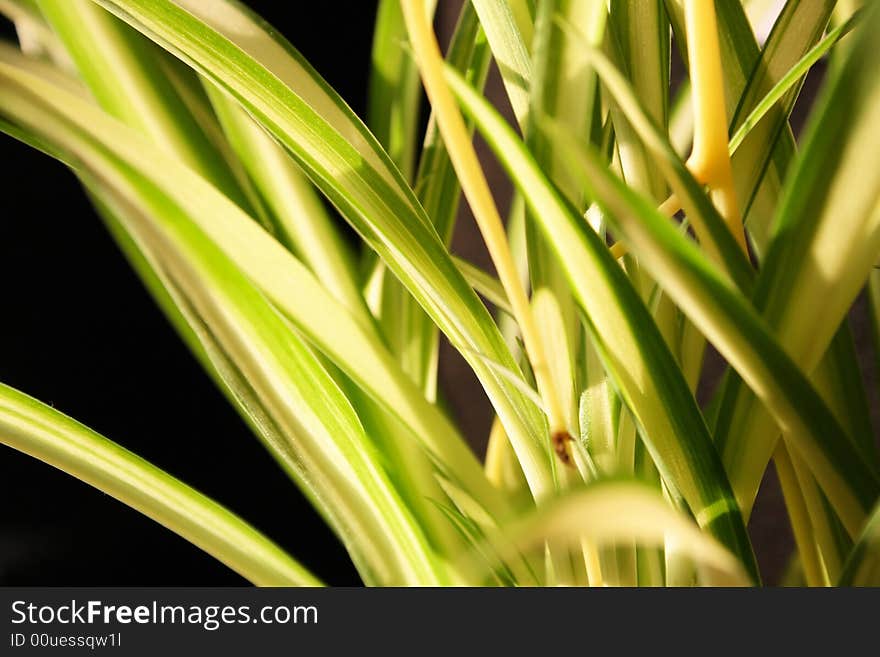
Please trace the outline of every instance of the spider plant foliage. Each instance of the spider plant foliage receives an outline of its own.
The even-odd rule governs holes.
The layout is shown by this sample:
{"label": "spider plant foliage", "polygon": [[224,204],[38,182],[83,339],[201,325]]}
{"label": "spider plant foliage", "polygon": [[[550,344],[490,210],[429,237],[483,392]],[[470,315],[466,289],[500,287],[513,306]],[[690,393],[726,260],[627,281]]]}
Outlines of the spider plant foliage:
{"label": "spider plant foliage", "polygon": [[[746,526],[767,467],[777,470],[796,544],[792,581],[810,585],[880,585],[880,465],[865,388],[847,314],[866,286],[876,328],[880,295],[880,10],[876,2],[655,0],[466,0],[443,55],[432,28],[433,13],[456,5],[425,0],[380,0],[377,13],[367,120],[363,122],[280,33],[233,0],[0,0],[0,8],[15,25],[20,43],[0,44],[0,129],[67,164],[156,302],[214,382],[345,545],[364,582],[371,585],[753,585],[762,583]],[[118,445],[25,394],[0,385],[0,441],[70,473],[159,521],[258,585],[318,585],[318,578],[244,520]],[[496,413],[484,464],[471,449],[438,396],[438,346],[441,334],[469,365]],[[469,204],[497,274],[484,271],[449,251],[460,200]],[[509,217],[502,218],[471,142],[476,131],[489,146],[517,190]],[[826,59],[825,78],[798,143],[788,122],[807,73]],[[515,122],[506,121],[482,92],[491,63],[497,65]],[[702,371],[708,344],[726,361],[723,377]],[[669,79],[676,50],[684,63],[685,81]],[[717,382],[706,404],[696,402],[696,386]],[[418,118],[425,98],[430,117],[424,130]],[[345,221],[359,238],[355,245],[341,233]],[[774,23],[762,44],[755,25]]]}

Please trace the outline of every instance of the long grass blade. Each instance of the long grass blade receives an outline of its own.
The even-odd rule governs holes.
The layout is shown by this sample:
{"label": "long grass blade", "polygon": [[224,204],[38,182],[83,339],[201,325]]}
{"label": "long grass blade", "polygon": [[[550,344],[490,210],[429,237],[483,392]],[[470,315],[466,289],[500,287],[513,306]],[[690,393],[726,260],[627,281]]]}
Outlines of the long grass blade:
{"label": "long grass blade", "polygon": [[534,16],[530,10],[528,0],[473,0],[473,4],[485,33],[500,73],[512,108],[520,127],[524,129],[527,124],[530,103],[529,96],[532,74],[530,47],[534,31]]}
{"label": "long grass blade", "polygon": [[[292,332],[265,299],[203,234],[187,220],[187,212],[130,166],[123,165],[89,129],[100,135],[114,132],[114,124],[108,119],[101,120],[89,106],[22,71],[3,65],[3,113],[25,129],[37,132],[71,157],[81,172],[111,194],[115,205],[127,210],[116,215],[130,219],[126,227],[166,280],[165,285],[187,316],[210,356],[214,348],[217,368],[233,368],[234,381],[245,386],[248,397],[256,402],[257,420],[268,425],[262,436],[273,453],[312,496],[344,540],[367,582],[437,582],[443,579],[420,529],[386,477],[353,409],[309,348]],[[150,147],[130,132],[129,149],[149,152]]]}
{"label": "long grass blade", "polygon": [[[412,180],[415,170],[421,92],[418,71],[408,51],[407,35],[399,0],[381,0],[377,9],[371,57],[371,68],[367,124],[407,180]],[[436,8],[437,0],[425,0],[425,10],[432,16]]]}
{"label": "long grass blade", "polygon": [[[242,207],[248,208],[248,202],[223,157],[218,153],[168,77],[163,73],[162,66],[168,56],[148,40],[89,0],[40,0],[38,6],[66,48],[80,75],[101,107],[111,114],[147,135],[169,152],[174,153],[203,175]],[[173,59],[166,64],[174,66]]]}
{"label": "long grass blade", "polygon": [[307,570],[268,539],[227,509],[134,454],[57,411],[7,386],[0,384],[0,442],[63,470],[146,515],[210,554],[255,584],[265,586],[317,586],[321,583]]}
{"label": "long grass blade", "polygon": [[[410,292],[392,275],[382,275],[386,267],[375,258],[369,281],[381,276],[381,299],[374,302],[387,341],[406,371],[423,389],[429,401],[437,398],[437,377],[439,334],[437,327]],[[450,245],[460,198],[460,187],[437,125],[436,117],[433,112],[430,117],[413,189],[445,246]],[[465,2],[446,54],[446,61],[460,71],[481,88],[485,82],[491,56],[473,6]],[[417,68],[408,51],[409,66],[419,82]]]}
{"label": "long grass blade", "polygon": [[848,559],[844,567],[843,573],[837,582],[837,586],[869,586],[873,587],[880,586],[880,504],[874,509]]}

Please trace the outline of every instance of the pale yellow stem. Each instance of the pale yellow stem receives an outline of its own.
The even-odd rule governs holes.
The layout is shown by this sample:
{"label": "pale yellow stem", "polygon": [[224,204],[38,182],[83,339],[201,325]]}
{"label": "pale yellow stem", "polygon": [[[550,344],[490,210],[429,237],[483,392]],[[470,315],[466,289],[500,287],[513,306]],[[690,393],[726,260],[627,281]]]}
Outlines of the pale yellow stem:
{"label": "pale yellow stem", "polygon": [[[740,217],[736,196],[729,151],[728,131],[722,70],[714,1],[710,0],[684,0],[693,105],[694,135],[692,151],[686,165],[697,180],[709,188],[712,200],[743,252],[748,253],[745,234]],[[673,195],[658,208],[670,217],[681,207]],[[615,243],[611,253],[618,258],[627,253],[624,246]]]}
{"label": "pale yellow stem", "polygon": [[599,551],[595,543],[585,538],[581,538],[581,542],[588,582],[589,586],[594,587],[601,587],[605,586],[601,568],[601,563],[599,555]]}
{"label": "pale yellow stem", "polygon": [[462,190],[474,215],[518,323],[540,395],[545,404],[552,435],[568,435],[566,418],[545,357],[545,350],[538,333],[527,294],[522,284],[507,239],[505,228],[476,155],[468,132],[453,96],[445,80],[442,55],[424,9],[423,2],[416,0],[401,0],[402,7],[413,52],[419,67],[423,83],[452,163],[461,184]]}
{"label": "pale yellow stem", "polygon": [[[685,0],[685,12],[693,103],[694,129],[694,142],[692,152],[687,162],[688,169],[697,180],[709,187],[712,200],[740,247],[747,253],[746,241],[737,203],[730,159],[722,73],[714,4],[711,0]],[[670,217],[681,209],[681,204],[673,193],[657,209]],[[626,247],[619,242],[610,247],[613,256],[618,259],[627,253]]]}
{"label": "pale yellow stem", "polygon": [[[714,0],[684,0],[693,103],[694,127],[694,141],[692,153],[687,162],[688,168],[697,180],[708,187],[714,203],[743,252],[748,254],[744,231],[738,208],[730,159],[722,72]],[[812,586],[828,586],[828,576],[817,546],[817,534],[808,506],[819,507],[819,501],[807,494],[798,478],[798,471],[784,443],[780,441],[774,454],[774,461],[791,522],[807,583]],[[681,208],[674,195],[662,204],[659,209],[670,216]],[[820,522],[820,536],[826,544],[831,545],[830,530]],[[618,243],[611,247],[611,253],[618,258],[626,254],[626,247]]]}
{"label": "pale yellow stem", "polygon": [[685,0],[684,4],[693,102],[694,128],[694,143],[688,166],[695,178],[710,188],[713,201],[742,249],[747,253],[744,230],[740,219],[729,154],[727,121],[722,70],[714,0]]}
{"label": "pale yellow stem", "polygon": [[504,451],[506,447],[505,443],[508,439],[499,418],[496,414],[491,427],[486,453],[484,467],[486,475],[490,482],[498,489],[503,489],[505,484],[505,466],[504,462],[505,458]]}
{"label": "pale yellow stem", "polygon": [[[676,214],[681,208],[681,203],[674,193],[658,206],[658,211],[670,217]],[[621,258],[628,252],[626,246],[621,242],[617,242],[610,247],[610,252],[615,259]]]}

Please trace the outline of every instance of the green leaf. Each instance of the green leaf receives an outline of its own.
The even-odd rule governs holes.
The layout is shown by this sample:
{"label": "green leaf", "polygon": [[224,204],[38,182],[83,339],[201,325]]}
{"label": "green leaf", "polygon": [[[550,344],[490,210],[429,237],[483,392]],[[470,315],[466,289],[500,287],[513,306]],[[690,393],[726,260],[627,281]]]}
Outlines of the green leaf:
{"label": "green leaf", "polygon": [[751,576],[757,580],[757,570],[739,510],[701,414],[675,361],[639,296],[602,241],[577,212],[564,202],[526,150],[523,144],[492,108],[451,70],[447,69],[449,83],[464,109],[475,121],[480,131],[513,179],[557,254],[608,373],[632,413],[667,484],[686,499],[700,526],[715,536],[741,559]]}
{"label": "green leaf", "polygon": [[784,114],[789,114],[794,104],[793,92],[803,83],[803,79],[812,67],[824,56],[845,36],[854,28],[863,16],[863,12],[857,12],[846,21],[828,32],[819,42],[808,51],[770,88],[759,102],[755,103],[751,111],[739,124],[730,140],[730,153],[734,154],[754,128],[759,125],[767,114],[781,101],[783,108],[787,108]]}
{"label": "green leaf", "polygon": [[[670,64],[670,34],[668,20],[661,0],[649,0],[635,3],[624,0],[616,0],[610,3],[610,23],[608,48],[618,54],[620,65],[652,123],[663,128],[664,134],[668,118],[668,103]],[[659,170],[651,165],[642,150],[642,145],[629,138],[630,131],[627,120],[620,116],[616,106],[612,104],[611,108],[624,176],[630,185],[661,202],[666,196],[666,185]]]}
{"label": "green leaf", "polygon": [[[839,389],[839,384],[844,384],[844,382],[853,383],[852,368],[852,361],[847,361],[851,364],[848,368],[846,363],[840,360],[846,355],[842,352],[838,354],[837,362],[830,362],[826,369],[830,379],[829,383],[825,387],[830,393],[835,391],[835,387]],[[750,289],[751,286],[750,273],[747,262],[741,258],[738,258],[739,254],[738,249],[735,248],[731,249],[728,245],[726,252],[732,256],[734,261],[738,260],[738,264],[745,265],[740,269],[745,275],[738,278],[738,287],[741,289]],[[638,102],[635,97],[631,92],[624,88],[619,81],[611,87],[617,99],[629,93],[629,97],[627,105],[630,109],[629,114],[638,115],[638,110],[637,108]],[[814,522],[820,523],[819,515],[823,515],[822,504],[813,504],[811,508],[814,512]],[[849,392],[853,395],[846,398],[852,401],[855,405],[860,395],[856,394],[860,385],[853,386],[851,384]],[[775,61],[771,57],[771,53],[776,52],[777,56],[779,52],[783,52],[781,48],[775,51],[772,49],[777,47],[776,42],[771,40],[770,46],[771,50],[766,52],[765,55],[771,63]],[[666,147],[664,151],[660,151],[664,157],[675,165],[674,155],[671,148]],[[648,134],[648,122],[642,117],[638,120],[637,124],[642,127],[642,134]],[[790,103],[793,103],[794,96],[796,96],[796,91],[795,94],[789,96],[787,102],[789,103],[782,119],[783,121],[790,110]],[[828,43],[825,48],[829,47],[839,35],[842,31],[829,36]],[[788,75],[786,82],[790,86],[799,78]],[[661,143],[657,134],[652,136],[646,136],[654,143]],[[758,108],[765,112],[768,108],[766,103],[760,103]],[[782,96],[782,89],[776,88],[770,92]],[[688,217],[700,217],[692,212],[688,212]],[[799,472],[799,476],[803,478],[808,477],[808,474]],[[740,143],[742,142],[742,138],[746,133],[744,131],[739,133],[740,137]],[[607,74],[604,76],[606,80],[611,80],[613,76]],[[695,222],[699,225],[705,223],[704,219],[700,218],[699,222]],[[781,20],[787,20],[787,13],[784,12]],[[809,55],[815,60],[817,54],[813,53]],[[760,125],[760,121],[751,123],[752,128],[755,124]],[[860,411],[858,407],[846,410]],[[831,557],[828,553],[827,558],[830,564]],[[790,3],[789,6],[790,8],[798,3]],[[736,144],[732,143],[731,147],[732,151]],[[680,183],[676,190],[682,189]],[[696,189],[696,194],[700,195],[699,189]],[[864,414],[855,416],[864,418]],[[840,396],[837,395],[836,399],[841,400]],[[713,222],[714,225],[718,226],[718,222]],[[745,286],[743,280],[748,281]],[[833,522],[833,519],[829,519],[828,522]],[[603,69],[609,69],[606,65]],[[691,190],[695,191],[692,185]],[[698,235],[703,231],[699,230]],[[816,383],[820,383],[819,378]],[[821,22],[821,16],[818,20]],[[863,428],[864,424],[859,427]],[[827,541],[826,546],[830,543]],[[814,16],[813,20],[817,20]],[[764,105],[763,109],[760,105]],[[721,226],[722,231],[725,230]],[[802,70],[801,75],[804,75]],[[683,193],[679,192],[680,196]],[[717,246],[714,250],[717,251]],[[748,505],[745,506],[748,510]],[[710,206],[710,213],[712,209]],[[846,407],[844,402],[844,409]],[[849,370],[849,376],[847,373]],[[862,393],[861,397],[864,397]]]}
{"label": "green leaf", "polygon": [[13,23],[22,51],[30,57],[49,60],[57,63],[67,69],[72,68],[73,65],[66,50],[43,19],[35,0],[0,0],[0,13]]}
{"label": "green leaf", "polygon": [[[761,52],[741,2],[716,1],[716,9],[724,82],[727,115],[732,117],[749,85],[761,57]],[[757,192],[750,188],[744,193],[736,192],[743,206],[745,225],[754,247],[760,256],[763,251],[781,185],[794,152],[794,139],[790,128],[785,124],[778,134],[778,140],[772,143],[766,143],[765,147],[772,150],[772,154],[762,178],[758,181],[761,185]],[[687,36],[684,28],[682,0],[665,0],[676,43],[679,47],[683,59],[687,65]],[[736,162],[733,170],[735,182],[743,179]],[[744,200],[755,197],[749,208],[743,205]],[[751,107],[742,106],[742,111],[749,112]],[[757,101],[761,94],[757,94],[753,100]],[[787,119],[787,111],[782,118]],[[802,4],[820,4],[807,2]]]}
{"label": "green leaf", "polygon": [[833,415],[796,365],[774,339],[755,309],[731,280],[716,269],[694,243],[681,234],[647,199],[636,194],[606,169],[597,155],[578,147],[560,130],[556,144],[567,151],[606,212],[610,224],[673,299],[755,392],[811,468],[849,531],[857,532],[866,512],[880,491],[880,479],[864,464]]}
{"label": "green leaf", "polygon": [[271,222],[275,237],[312,271],[330,293],[354,316],[366,326],[373,321],[357,283],[351,254],[311,184],[285,150],[279,145],[235,102],[210,84],[206,88],[228,139],[271,213]]}
{"label": "green leaf", "polygon": [[532,74],[532,64],[529,52],[534,28],[534,17],[529,10],[527,0],[471,0],[487,38],[515,116],[521,128],[526,128],[529,111],[529,98]]}
{"label": "green leaf", "polygon": [[601,52],[593,49],[589,51],[592,64],[624,116],[638,134],[654,164],[663,174],[681,202],[690,223],[694,225],[705,249],[720,262],[728,275],[744,289],[750,288],[753,277],[753,270],[716,209],[669,142],[650,117],[637,98],[634,91],[621,74]]}
{"label": "green leaf", "polygon": [[[612,55],[629,84],[620,79],[623,88],[631,89],[643,114],[632,119],[628,116],[627,107],[608,92],[606,81],[602,99],[609,105],[609,123],[613,125],[616,152],[621,172],[628,184],[652,197],[659,203],[667,197],[668,186],[663,167],[658,166],[631,123],[633,119],[651,127],[660,126],[659,134],[665,134],[669,116],[670,53],[670,29],[662,1],[632,2],[616,0],[610,3],[608,37],[605,41],[605,51]],[[655,466],[641,441],[628,411],[621,407],[609,383],[594,388],[599,395],[590,393],[591,402],[598,396],[600,414],[609,401],[617,407],[611,411],[616,417],[604,431],[611,434],[614,450],[611,471],[642,478],[661,490],[661,482]],[[632,257],[625,257],[624,267],[645,301],[660,331],[678,362],[683,365],[695,353],[693,374],[681,367],[690,388],[695,389],[693,381],[701,368],[703,344],[696,343],[693,349],[682,349],[685,321],[669,299]],[[615,565],[624,585],[633,585],[637,582],[659,585],[664,582],[660,565],[664,555],[662,550],[624,547],[617,550]],[[591,67],[595,66],[591,56],[599,44],[589,43],[590,48],[584,48],[582,39],[583,55]],[[590,363],[588,373],[592,379],[599,364]],[[590,361],[598,361],[598,356],[589,354]],[[571,30],[573,25],[570,21],[562,26]],[[565,167],[568,162],[561,156]]]}
{"label": "green leaf", "polygon": [[880,502],[874,508],[860,536],[844,566],[843,572],[837,582],[837,586],[848,586],[873,587],[880,586]]}
{"label": "green leaf", "polygon": [[206,77],[232,95],[287,148],[310,178],[402,281],[472,367],[501,418],[520,459],[534,494],[539,497],[553,490],[546,422],[540,412],[513,387],[471,354],[477,352],[511,370],[519,370],[490,315],[455,266],[427,216],[388,157],[360,121],[288,43],[239,6],[219,0],[149,0],[99,0],[108,8],[183,58]]}
{"label": "green leaf", "polygon": [[[423,389],[427,398],[432,401],[436,399],[439,338],[437,327],[418,302],[398,280],[391,276],[382,276],[381,300],[375,304],[387,342],[402,364],[405,370]],[[429,121],[423,149],[419,163],[414,190],[444,244],[448,247],[451,241],[460,197],[460,187],[432,112]],[[446,60],[480,87],[484,86],[490,60],[490,53],[472,5],[465,2],[447,51]],[[384,273],[384,266],[380,261],[375,263],[370,279]],[[409,60],[418,81],[418,72],[408,53]]]}
{"label": "green leaf", "polygon": [[511,316],[512,310],[505,290],[497,278],[472,264],[455,256],[455,262],[462,274],[473,288],[477,292],[496,307]]}
{"label": "green leaf", "polygon": [[[460,185],[442,139],[435,117],[432,112],[428,126],[414,190],[444,243],[450,245],[461,193]],[[445,56],[447,63],[461,73],[475,88],[482,89],[485,84],[491,59],[491,53],[472,4],[467,1],[462,9]],[[472,131],[473,126],[468,124],[468,129]]]}
{"label": "green leaf", "polygon": [[[347,312],[291,254],[212,188],[179,163],[132,140],[131,134],[112,124],[93,107],[71,116],[100,139],[104,140],[132,165],[136,166],[188,210],[191,218],[262,290],[308,340],[331,359],[349,377],[406,429],[403,435],[396,427],[393,435],[412,445],[398,443],[397,450],[406,454],[418,443],[438,468],[486,507],[489,514],[504,518],[507,506],[496,490],[490,485],[473,453],[444,415],[424,398],[390,356],[371,323],[363,324]],[[174,303],[163,297],[163,286],[152,284],[150,266],[139,266],[137,249],[125,248],[128,254],[181,333],[204,363],[203,353],[184,321],[176,315]],[[34,69],[33,61],[7,56],[7,61]],[[429,493],[429,485],[412,494],[420,499]],[[46,73],[42,67],[36,67],[38,74]]]}
{"label": "green leaf", "polygon": [[0,442],[60,469],[139,511],[197,546],[255,584],[263,586],[317,586],[321,583],[314,576],[267,538],[230,511],[163,471],[59,412],[7,386],[0,384]]}
{"label": "green leaf", "polygon": [[[421,91],[418,70],[408,51],[407,34],[400,6],[400,0],[380,0],[377,11],[373,39],[367,124],[407,180],[411,180],[414,172]],[[425,11],[432,16],[438,0],[425,0]]]}
{"label": "green leaf", "polygon": [[248,203],[224,160],[211,143],[161,67],[168,56],[148,40],[88,0],[39,0],[38,5],[69,53],[80,75],[102,108],[109,113],[147,135],[163,148],[180,158],[202,174],[242,207],[248,209]]}
{"label": "green leaf", "polygon": [[[847,64],[826,89],[819,100],[805,136],[798,166],[788,182],[752,301],[777,340],[805,373],[813,372],[880,254],[880,151],[874,147],[880,111],[880,81],[873,72],[878,60],[876,37],[880,16],[874,9],[864,19],[859,38],[849,54]],[[755,495],[764,468],[775,444],[776,432],[771,419],[755,405],[753,395],[731,379],[720,412],[720,445],[734,485],[746,508]]]}
{"label": "green leaf", "polygon": [[[551,116],[568,126],[578,137],[587,140],[597,130],[595,105],[599,102],[595,74],[583,46],[584,42],[594,47],[602,43],[606,30],[607,10],[606,3],[600,0],[547,0],[539,5],[534,48],[534,78],[531,91],[531,112]],[[537,161],[544,167],[547,174],[576,207],[587,206],[580,184],[565,171],[563,164],[532,124],[527,131],[527,142]],[[570,30],[563,29],[563,25],[572,26]]]}
{"label": "green leaf", "polygon": [[[313,353],[233,264],[191,221],[191,215],[202,215],[216,221],[218,216],[198,207],[213,195],[234,212],[239,210],[204,182],[204,190],[190,197],[193,188],[180,185],[180,174],[187,169],[178,167],[132,132],[102,116],[95,108],[31,75],[2,64],[2,114],[26,130],[34,131],[67,155],[84,176],[111,196],[117,217],[128,220],[125,226],[161,278],[217,369],[229,372],[223,381],[234,387],[240,404],[248,407],[253,425],[263,428],[260,434],[278,460],[297,478],[343,539],[367,582],[440,582],[446,579],[420,529],[389,480],[352,407]],[[261,230],[254,222],[245,221],[246,226]]]}
{"label": "green leaf", "polygon": [[[569,21],[583,31],[583,38],[594,44],[601,43],[605,33],[607,10],[605,3],[599,0],[546,0],[538,5],[534,42],[534,69],[530,97],[531,113],[526,132],[526,144],[548,177],[575,207],[586,208],[586,203],[581,186],[571,175],[535,126],[533,117],[548,114],[565,123],[580,138],[589,139],[592,134],[600,132],[596,76],[584,55],[579,41],[561,29],[557,19]],[[577,308],[555,255],[542,234],[536,219],[527,212],[525,224],[525,235],[531,288],[533,292],[534,319],[539,332],[548,336],[544,341],[546,354],[571,431],[578,425],[577,398],[587,376],[581,363],[588,359],[592,346],[586,343]]]}
{"label": "green leaf", "polygon": [[[506,505],[486,479],[476,458],[446,417],[427,401],[393,361],[371,324],[361,324],[341,306],[296,259],[242,213],[223,200],[219,194],[179,163],[130,142],[130,135],[107,123],[107,119],[93,108],[83,111],[93,125],[102,125],[99,136],[110,141],[149,175],[191,209],[191,214],[200,226],[272,300],[295,326],[389,413],[407,428],[407,442],[418,441],[433,461],[462,487],[481,501],[492,514],[505,515]],[[216,375],[199,342],[143,257],[121,228],[115,227],[111,215],[110,227],[140,275],[181,334],[212,375]],[[54,83],[57,79],[66,82],[55,70],[22,57],[10,48],[0,48],[0,60],[26,69]],[[154,164],[163,161],[161,169]]]}
{"label": "green leaf", "polygon": [[[778,190],[785,177],[787,161],[778,155],[774,147],[779,141],[782,153],[791,140],[788,118],[804,80],[802,76],[799,81],[752,129],[732,157],[732,163],[737,194],[745,220],[759,253],[763,255],[769,233],[772,228],[770,221],[778,194],[769,195],[769,190]],[[788,0],[783,8],[752,71],[730,122],[733,129],[738,128],[740,124],[777,81],[782,78],[821,37],[837,0]],[[756,194],[766,194],[763,200],[756,200]],[[771,178],[766,186],[763,181],[767,177]]]}
{"label": "green leaf", "polygon": [[874,437],[874,432],[870,414],[870,406],[862,379],[860,359],[849,323],[844,321],[835,334],[828,349],[813,374],[814,384],[849,435],[865,461],[875,469],[880,468],[880,457]]}

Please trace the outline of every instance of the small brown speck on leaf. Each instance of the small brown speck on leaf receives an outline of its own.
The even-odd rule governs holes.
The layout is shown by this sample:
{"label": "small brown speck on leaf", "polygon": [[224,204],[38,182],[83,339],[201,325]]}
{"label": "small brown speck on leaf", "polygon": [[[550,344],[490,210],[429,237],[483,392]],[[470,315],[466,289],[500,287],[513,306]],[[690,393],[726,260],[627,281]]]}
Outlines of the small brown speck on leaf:
{"label": "small brown speck on leaf", "polygon": [[572,439],[571,435],[566,431],[561,431],[553,433],[552,439],[554,450],[561,461],[568,466],[572,466],[572,460],[568,444]]}

